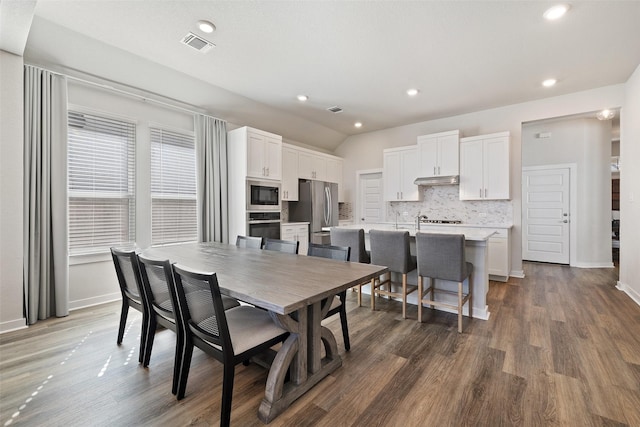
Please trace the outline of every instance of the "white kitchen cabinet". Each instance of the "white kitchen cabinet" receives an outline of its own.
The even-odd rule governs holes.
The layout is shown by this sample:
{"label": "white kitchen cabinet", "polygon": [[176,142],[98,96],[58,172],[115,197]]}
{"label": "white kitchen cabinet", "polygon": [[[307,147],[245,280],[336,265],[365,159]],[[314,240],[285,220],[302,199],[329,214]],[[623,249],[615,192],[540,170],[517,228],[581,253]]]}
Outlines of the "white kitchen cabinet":
{"label": "white kitchen cabinet", "polygon": [[493,134],[460,139],[460,200],[497,200],[510,198],[510,157],[509,153],[510,147],[509,131]]}
{"label": "white kitchen cabinet", "polygon": [[419,191],[418,186],[413,183],[418,175],[418,167],[417,146],[409,146],[391,149],[387,149],[383,151],[383,169],[384,201],[419,201]]}
{"label": "white kitchen cabinet", "polygon": [[299,242],[298,254],[303,255],[307,255],[309,243],[309,223],[303,222],[305,223],[287,223],[281,225],[281,240],[295,241]]}
{"label": "white kitchen cabinet", "polygon": [[247,129],[246,133],[247,155],[247,176],[260,179],[264,178],[276,180],[281,180],[281,151],[282,137],[255,129],[249,128],[240,128]]}
{"label": "white kitchen cabinet", "polygon": [[325,181],[329,182],[340,183],[341,179],[342,171],[342,161],[336,158],[328,157],[325,158],[326,172]]}
{"label": "white kitchen cabinet", "polygon": [[281,196],[281,200],[286,201],[298,201],[298,163],[299,151],[290,146],[283,144],[282,153],[282,173]]}
{"label": "white kitchen cabinet", "polygon": [[322,155],[311,152],[304,151],[300,151],[299,156],[298,169],[299,177],[303,179],[310,179],[314,180],[325,181],[326,177],[326,160]]}
{"label": "white kitchen cabinet", "polygon": [[417,139],[419,162],[419,168],[418,173],[420,177],[450,176],[459,174],[459,130],[451,131],[434,134],[419,136]]}
{"label": "white kitchen cabinet", "polygon": [[510,272],[510,238],[508,229],[496,229],[494,235],[489,238],[488,243],[488,273],[491,277],[492,280],[498,280],[506,282],[508,280]]}

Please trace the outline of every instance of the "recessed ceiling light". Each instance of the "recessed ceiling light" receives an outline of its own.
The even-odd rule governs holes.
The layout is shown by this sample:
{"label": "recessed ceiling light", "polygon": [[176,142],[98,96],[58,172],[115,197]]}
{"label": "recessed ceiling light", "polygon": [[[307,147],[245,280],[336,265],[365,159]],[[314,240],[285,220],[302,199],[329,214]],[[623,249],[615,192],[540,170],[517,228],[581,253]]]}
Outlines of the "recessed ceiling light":
{"label": "recessed ceiling light", "polygon": [[362,127],[362,123],[361,122],[357,122],[353,125],[357,128],[361,128]]}
{"label": "recessed ceiling light", "polygon": [[551,87],[555,85],[557,81],[556,79],[550,78],[552,79],[547,79],[542,82],[542,85],[545,87]]}
{"label": "recessed ceiling light", "polygon": [[570,7],[568,4],[558,4],[546,10],[543,15],[545,19],[550,20],[556,20],[560,18],[566,14]]}
{"label": "recessed ceiling light", "polygon": [[597,113],[596,117],[600,120],[609,120],[614,118],[615,116],[615,111],[607,109],[606,109]]}
{"label": "recessed ceiling light", "polygon": [[308,100],[309,99],[307,95],[298,95],[297,98],[299,101],[304,102]]}
{"label": "recessed ceiling light", "polygon": [[216,28],[214,24],[208,21],[204,20],[200,20],[197,24],[199,29],[204,32],[207,33],[212,33]]}
{"label": "recessed ceiling light", "polygon": [[416,96],[419,92],[419,90],[417,89],[411,88],[413,89],[408,89],[406,92],[408,96]]}

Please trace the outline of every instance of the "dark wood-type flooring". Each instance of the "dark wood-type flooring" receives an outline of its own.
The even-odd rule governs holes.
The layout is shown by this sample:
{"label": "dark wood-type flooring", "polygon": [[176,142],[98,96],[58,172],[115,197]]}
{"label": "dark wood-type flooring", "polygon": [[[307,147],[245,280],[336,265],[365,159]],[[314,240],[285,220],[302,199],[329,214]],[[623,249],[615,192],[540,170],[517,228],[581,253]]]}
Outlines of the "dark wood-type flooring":
{"label": "dark wood-type flooring", "polygon": [[[488,300],[491,318],[487,321],[465,319],[463,335],[456,332],[456,315],[429,311],[425,323],[417,324],[417,307],[409,305],[407,321],[401,319],[401,303],[379,299],[378,310],[372,313],[368,307],[356,307],[356,293],[347,293],[352,351],[344,353],[338,317],[327,324],[336,335],[344,365],[306,394],[269,425],[276,426],[548,426],[640,426],[640,309],[628,296],[614,288],[618,275],[616,269],[581,269],[525,262],[525,280],[512,279],[507,283],[491,282]],[[141,315],[132,309],[123,345],[116,346],[119,302],[72,312],[69,317],[42,321],[32,327],[0,336],[0,425],[40,426],[219,425],[222,366],[196,348],[185,399],[179,402],[170,394],[175,336],[167,329],[158,333],[149,369],[144,369],[137,363]],[[256,365],[236,367],[232,417],[232,426],[262,426],[256,415],[264,390],[266,372]],[[369,296],[365,295],[362,302],[369,304]]]}

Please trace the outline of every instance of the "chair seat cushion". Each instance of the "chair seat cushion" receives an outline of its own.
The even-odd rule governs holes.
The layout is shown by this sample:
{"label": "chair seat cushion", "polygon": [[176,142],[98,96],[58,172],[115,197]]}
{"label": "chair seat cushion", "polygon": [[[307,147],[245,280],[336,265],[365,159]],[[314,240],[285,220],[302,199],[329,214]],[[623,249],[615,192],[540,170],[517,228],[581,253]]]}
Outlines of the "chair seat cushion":
{"label": "chair seat cushion", "polygon": [[241,305],[226,311],[226,316],[234,352],[237,355],[246,351],[282,334],[288,332],[276,324],[271,318],[267,311],[258,309],[253,307]]}

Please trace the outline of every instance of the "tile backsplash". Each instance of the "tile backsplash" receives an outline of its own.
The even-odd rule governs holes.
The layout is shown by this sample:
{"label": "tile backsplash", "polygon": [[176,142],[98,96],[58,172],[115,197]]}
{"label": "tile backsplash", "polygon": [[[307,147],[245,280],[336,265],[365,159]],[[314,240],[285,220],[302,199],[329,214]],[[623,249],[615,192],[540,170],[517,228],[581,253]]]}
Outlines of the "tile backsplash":
{"label": "tile backsplash", "polygon": [[[445,185],[443,186],[429,186],[419,187],[422,192],[422,200],[415,202],[390,202],[386,204],[386,213],[387,221],[394,221],[397,214],[399,222],[414,222],[417,215],[425,215],[430,219],[438,219],[459,220],[467,224],[513,224],[513,208],[511,200],[471,201],[459,201],[459,187],[455,185]],[[406,212],[406,217],[402,214]]]}

